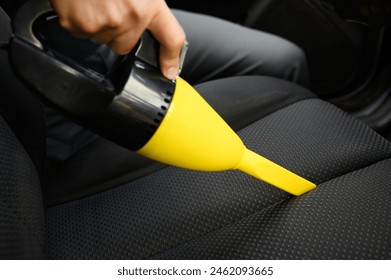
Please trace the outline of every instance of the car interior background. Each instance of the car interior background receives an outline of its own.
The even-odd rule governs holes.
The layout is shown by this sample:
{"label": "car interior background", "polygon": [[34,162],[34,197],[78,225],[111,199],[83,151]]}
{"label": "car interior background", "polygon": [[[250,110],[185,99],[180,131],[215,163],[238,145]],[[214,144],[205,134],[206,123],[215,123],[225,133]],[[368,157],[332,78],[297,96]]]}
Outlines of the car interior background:
{"label": "car interior background", "polygon": [[[68,161],[45,168],[45,122],[43,108],[33,94],[12,73],[2,72],[0,100],[0,258],[5,259],[299,259],[391,259],[391,171],[391,101],[390,24],[391,1],[245,0],[239,4],[219,0],[198,2],[169,0],[170,7],[214,15],[249,27],[267,31],[288,39],[300,46],[307,56],[311,77],[311,87],[307,89],[283,80],[267,77],[233,77],[196,85],[196,89],[238,133],[248,147],[316,183],[316,189],[299,197],[295,197],[237,171],[215,172],[200,172],[171,167],[142,158],[104,139],[97,139]],[[0,22],[2,36],[6,40],[12,31],[9,19]],[[9,67],[7,49],[0,49],[0,68]],[[214,94],[213,88],[223,84],[229,89],[222,97]]]}

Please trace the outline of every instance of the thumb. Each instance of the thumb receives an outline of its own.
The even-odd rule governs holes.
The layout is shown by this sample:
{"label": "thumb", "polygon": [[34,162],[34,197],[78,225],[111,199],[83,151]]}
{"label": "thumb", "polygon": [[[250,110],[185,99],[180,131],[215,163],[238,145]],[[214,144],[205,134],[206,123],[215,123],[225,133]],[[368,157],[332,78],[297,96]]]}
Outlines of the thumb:
{"label": "thumb", "polygon": [[179,71],[180,58],[180,54],[183,46],[186,40],[185,34],[182,28],[177,21],[175,17],[168,8],[160,10],[158,14],[154,18],[148,28],[156,39],[159,41],[160,45],[159,59],[160,67],[162,73],[166,78],[171,79],[176,79]]}
{"label": "thumb", "polygon": [[[159,61],[162,74],[167,78],[172,80],[177,78],[175,77],[177,77],[179,73],[180,49],[179,50],[170,48],[163,45],[161,45],[160,48]],[[182,44],[181,47],[183,46]]]}

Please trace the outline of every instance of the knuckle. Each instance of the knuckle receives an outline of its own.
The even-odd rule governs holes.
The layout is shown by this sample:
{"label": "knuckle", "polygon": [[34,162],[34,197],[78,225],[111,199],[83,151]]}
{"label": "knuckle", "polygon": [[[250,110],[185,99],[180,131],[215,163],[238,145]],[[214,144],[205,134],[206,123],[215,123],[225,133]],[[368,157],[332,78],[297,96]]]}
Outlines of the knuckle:
{"label": "knuckle", "polygon": [[144,9],[142,7],[138,6],[134,6],[134,7],[128,9],[127,14],[132,20],[132,21],[137,22],[143,22],[146,18],[146,13]]}
{"label": "knuckle", "polygon": [[186,40],[186,38],[184,34],[183,33],[181,34],[177,34],[177,36],[174,36],[172,40],[170,42],[171,46],[176,49],[181,49],[184,44]]}
{"label": "knuckle", "polygon": [[83,20],[78,23],[78,25],[81,31],[88,34],[92,34],[97,33],[100,29],[100,27],[98,23],[92,20]]}
{"label": "knuckle", "polygon": [[107,27],[114,29],[117,29],[121,27],[125,22],[125,17],[117,14],[109,14],[106,20],[106,23]]}

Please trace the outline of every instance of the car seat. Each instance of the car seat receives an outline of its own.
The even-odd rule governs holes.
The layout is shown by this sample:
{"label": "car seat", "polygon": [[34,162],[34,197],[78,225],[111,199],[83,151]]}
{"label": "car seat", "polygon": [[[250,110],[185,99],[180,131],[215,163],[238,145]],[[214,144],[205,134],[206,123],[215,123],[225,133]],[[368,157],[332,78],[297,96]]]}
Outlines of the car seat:
{"label": "car seat", "polygon": [[[9,72],[5,78],[0,79],[0,197],[0,258],[7,259],[389,259],[391,255],[391,205],[389,201],[391,194],[391,144],[367,126],[332,105],[317,98],[304,88],[279,79],[253,76],[222,79],[198,85],[197,89],[239,134],[249,148],[318,184],[316,189],[299,197],[295,197],[238,171],[212,172],[201,172],[160,165],[155,168],[139,169],[133,174],[131,153],[103,139],[68,162],[62,163],[53,174],[43,164],[45,157],[44,113],[40,102]],[[9,69],[6,50],[0,50],[0,68]],[[120,177],[111,165],[113,160],[123,173]],[[111,158],[113,150],[120,158]],[[90,165],[99,159],[101,164]]]}

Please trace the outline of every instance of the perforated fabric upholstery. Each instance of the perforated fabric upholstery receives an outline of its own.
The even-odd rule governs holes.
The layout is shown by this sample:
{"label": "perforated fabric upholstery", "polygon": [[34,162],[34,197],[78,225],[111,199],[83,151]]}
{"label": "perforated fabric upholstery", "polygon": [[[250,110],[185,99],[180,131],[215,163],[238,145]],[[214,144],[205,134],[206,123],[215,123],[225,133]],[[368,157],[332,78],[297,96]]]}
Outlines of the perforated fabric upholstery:
{"label": "perforated fabric upholstery", "polygon": [[245,259],[391,259],[391,222],[389,197],[391,197],[391,160],[388,159],[342,176],[319,185],[317,189],[303,196],[297,198],[284,200],[226,226],[155,257],[173,259],[180,258]]}
{"label": "perforated fabric upholstery", "polygon": [[[390,143],[368,128],[331,105],[316,99],[308,99],[279,110],[241,130],[239,134],[248,147],[321,185],[317,189],[298,198],[292,196],[238,171],[230,171],[215,173],[199,172],[170,167],[115,189],[80,200],[47,209],[46,214],[49,258],[87,259],[92,258],[112,259],[167,258],[370,258],[390,258],[390,207],[388,202],[390,191],[388,185],[391,148]],[[344,246],[337,245],[344,242]]]}
{"label": "perforated fabric upholstery", "polygon": [[0,211],[1,215],[0,224],[0,259],[27,258],[25,259],[41,258],[45,258],[44,219],[43,206],[39,178],[35,167],[28,155],[2,117],[0,117]]}

